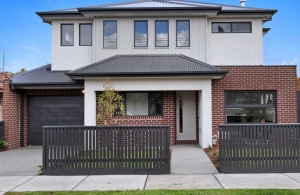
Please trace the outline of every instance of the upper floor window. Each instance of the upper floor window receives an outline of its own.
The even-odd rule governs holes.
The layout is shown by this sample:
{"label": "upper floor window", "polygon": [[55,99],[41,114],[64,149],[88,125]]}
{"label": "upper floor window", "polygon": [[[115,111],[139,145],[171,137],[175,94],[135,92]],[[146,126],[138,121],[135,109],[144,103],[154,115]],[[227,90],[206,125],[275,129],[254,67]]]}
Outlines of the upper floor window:
{"label": "upper floor window", "polygon": [[92,44],[92,24],[80,24],[79,27],[79,37],[80,37],[79,41],[79,45],[82,46],[91,46]]}
{"label": "upper floor window", "polygon": [[186,20],[180,20],[176,21],[176,32],[177,30],[176,37],[177,42],[176,45],[178,47],[189,47],[190,45],[190,21]]}
{"label": "upper floor window", "polygon": [[74,44],[74,24],[61,24],[61,46],[73,46]]}
{"label": "upper floor window", "polygon": [[252,23],[250,22],[223,22],[219,23],[212,23],[212,32],[215,33],[251,33],[252,31]]}
{"label": "upper floor window", "polygon": [[276,123],[276,109],[275,105],[276,99],[274,91],[228,91],[225,98],[226,100],[226,122],[229,123]]}
{"label": "upper floor window", "polygon": [[169,22],[165,20],[160,20],[155,21],[155,47],[169,47]]}
{"label": "upper floor window", "polygon": [[148,21],[134,21],[134,47],[148,47]]}
{"label": "upper floor window", "polygon": [[115,21],[109,20],[111,21],[104,21],[103,24],[103,47],[106,48],[117,48],[117,21],[113,20]]}

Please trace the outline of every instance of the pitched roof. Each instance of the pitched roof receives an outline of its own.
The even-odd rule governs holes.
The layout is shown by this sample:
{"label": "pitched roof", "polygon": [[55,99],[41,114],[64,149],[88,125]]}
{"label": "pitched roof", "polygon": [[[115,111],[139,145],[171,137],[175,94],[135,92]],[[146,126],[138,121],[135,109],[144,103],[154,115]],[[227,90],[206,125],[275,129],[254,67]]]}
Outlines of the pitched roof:
{"label": "pitched roof", "polygon": [[106,59],[78,69],[70,72],[66,74],[72,77],[81,76],[144,76],[173,75],[184,75],[191,76],[195,75],[208,76],[224,76],[227,72],[219,68],[194,59],[183,55],[150,55],[117,55]]}
{"label": "pitched roof", "polygon": [[75,84],[70,77],[69,77],[65,75],[66,71],[51,71],[51,64],[49,64],[44,66],[15,75],[11,78],[11,85],[34,84]]}
{"label": "pitched roof", "polygon": [[[120,8],[118,9],[125,8],[214,8],[219,9],[225,11],[272,11],[268,9],[237,6],[221,4],[207,3],[194,1],[182,0],[138,0],[136,1],[123,2],[119,3],[107,4],[93,6],[64,9],[45,12],[44,13],[68,13],[78,13],[82,10],[95,10],[97,9],[102,10],[116,8]],[[38,12],[38,14],[43,14],[43,12]]]}

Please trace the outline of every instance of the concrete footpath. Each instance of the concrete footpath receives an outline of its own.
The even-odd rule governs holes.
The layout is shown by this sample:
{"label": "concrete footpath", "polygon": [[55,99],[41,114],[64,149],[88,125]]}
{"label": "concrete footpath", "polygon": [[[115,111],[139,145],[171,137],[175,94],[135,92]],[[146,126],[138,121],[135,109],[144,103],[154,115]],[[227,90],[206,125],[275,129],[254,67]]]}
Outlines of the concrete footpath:
{"label": "concrete footpath", "polygon": [[300,189],[300,174],[294,173],[288,174],[198,174],[176,175],[115,175],[93,176],[0,176],[0,195],[10,191],[16,192],[35,191],[89,191],[94,190],[98,191],[117,190],[145,190],[168,189],[172,190],[187,189],[267,189]]}

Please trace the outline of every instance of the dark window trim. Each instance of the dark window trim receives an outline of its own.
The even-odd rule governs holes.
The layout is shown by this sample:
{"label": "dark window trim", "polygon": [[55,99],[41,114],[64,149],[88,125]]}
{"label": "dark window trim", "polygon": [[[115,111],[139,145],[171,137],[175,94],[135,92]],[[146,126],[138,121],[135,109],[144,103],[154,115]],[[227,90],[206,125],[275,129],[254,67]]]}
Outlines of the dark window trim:
{"label": "dark window trim", "polygon": [[[265,108],[275,108],[275,120],[274,124],[277,123],[278,120],[277,115],[277,96],[276,91],[272,90],[226,90],[224,91],[225,95],[224,104],[225,123],[227,124],[231,124],[232,123],[227,123],[226,116],[226,109],[229,108]],[[227,100],[227,96],[228,92],[235,93],[246,92],[250,92],[273,93],[274,99],[273,104],[265,104],[268,106],[264,106],[261,104],[253,104],[253,106],[249,104],[250,105],[229,105],[229,106],[226,104]],[[238,123],[241,124],[250,124],[248,123]],[[257,124],[255,123],[250,123],[253,124]],[[256,106],[259,105],[261,106]]]}
{"label": "dark window trim", "polygon": [[[169,20],[155,20],[155,47],[169,47],[169,40],[170,42],[169,38],[170,34],[169,36],[170,32],[169,34]],[[156,34],[156,22],[167,22],[168,26],[168,45],[166,46],[157,46],[156,43],[157,45]]]}
{"label": "dark window trim", "polygon": [[[61,46],[74,46],[74,34],[75,36],[74,29],[74,23],[61,23],[61,28],[60,33],[61,33],[60,37],[61,41]],[[73,27],[73,44],[71,45],[63,45],[62,40],[63,40],[62,33],[62,26],[64,25],[72,25]]]}
{"label": "dark window trim", "polygon": [[[191,36],[190,35],[191,35],[190,31],[191,27],[190,24],[190,20],[176,20],[176,47],[190,47],[191,43]],[[178,22],[189,22],[189,44],[188,46],[178,46],[178,29],[177,31],[178,27]]]}
{"label": "dark window trim", "polygon": [[[118,21],[116,20],[103,20],[103,48],[114,49],[116,49],[118,46]],[[116,22],[116,47],[105,47],[104,44],[104,23],[106,22]]]}
{"label": "dark window trim", "polygon": [[[79,23],[79,46],[92,46],[93,44],[93,27],[92,23]],[[89,45],[82,45],[80,44],[81,36],[81,25],[91,25],[91,35],[90,33],[91,37],[91,44]]]}
{"label": "dark window trim", "polygon": [[[137,91],[131,91],[129,92],[119,92],[120,96],[121,94],[125,94],[124,96],[125,98],[124,97],[125,106],[124,104],[125,112],[126,113],[127,113],[126,108],[126,98],[127,100],[126,94],[130,93],[147,93],[148,95],[148,115],[132,115],[135,116],[163,116],[163,92],[158,92],[148,91],[150,92],[145,91],[141,92]],[[161,94],[162,101],[161,114],[153,115],[155,114],[150,115],[150,101],[149,103],[150,98],[150,94]],[[127,116],[126,114],[125,116]]]}
{"label": "dark window trim", "polygon": [[[134,20],[134,47],[138,47],[136,48],[141,47],[148,47],[148,41],[149,33],[148,24],[148,20]],[[147,45],[145,46],[136,46],[135,44],[136,40],[135,42],[136,38],[135,33],[136,35],[135,31],[136,33],[135,29],[136,31],[135,23],[137,22],[146,22],[147,24]]]}
{"label": "dark window trim", "polygon": [[[249,22],[245,21],[247,22],[212,22],[211,28],[212,32],[212,33],[217,34],[221,34],[236,33],[252,33],[252,22]],[[232,25],[234,23],[250,23],[250,32],[232,32]],[[213,24],[214,24],[216,23],[222,23],[220,24],[225,23],[230,24],[230,30],[231,32],[213,32]]]}

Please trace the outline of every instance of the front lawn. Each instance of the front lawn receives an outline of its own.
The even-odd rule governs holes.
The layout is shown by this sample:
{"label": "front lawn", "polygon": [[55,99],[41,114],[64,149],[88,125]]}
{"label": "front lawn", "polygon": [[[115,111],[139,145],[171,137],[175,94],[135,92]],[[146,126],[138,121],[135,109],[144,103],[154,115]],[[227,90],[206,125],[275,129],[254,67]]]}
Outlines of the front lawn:
{"label": "front lawn", "polygon": [[70,194],[75,195],[298,195],[300,194],[300,190],[279,190],[275,189],[259,190],[228,190],[222,189],[214,190],[216,189],[213,189],[209,190],[156,190],[142,191],[138,190],[132,191],[107,191],[103,192],[99,191],[79,192],[67,191],[69,192],[21,192],[23,193],[17,192],[10,192],[6,194],[8,195],[66,195]]}

